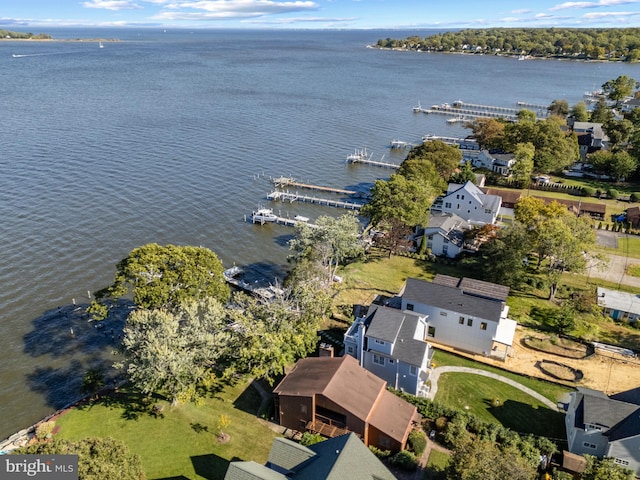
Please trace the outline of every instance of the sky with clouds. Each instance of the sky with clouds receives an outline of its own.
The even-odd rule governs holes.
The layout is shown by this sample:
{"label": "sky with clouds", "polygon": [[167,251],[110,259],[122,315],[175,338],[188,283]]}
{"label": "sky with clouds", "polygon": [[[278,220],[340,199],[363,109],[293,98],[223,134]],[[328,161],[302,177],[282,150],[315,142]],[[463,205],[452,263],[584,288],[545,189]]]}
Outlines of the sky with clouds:
{"label": "sky with clouds", "polygon": [[0,28],[16,29],[52,26],[105,26],[212,28],[336,28],[349,29],[385,28],[402,29],[435,28],[537,27],[640,27],[640,0],[551,1],[547,0],[524,0],[518,1],[492,0],[215,0],[4,0],[0,2]]}

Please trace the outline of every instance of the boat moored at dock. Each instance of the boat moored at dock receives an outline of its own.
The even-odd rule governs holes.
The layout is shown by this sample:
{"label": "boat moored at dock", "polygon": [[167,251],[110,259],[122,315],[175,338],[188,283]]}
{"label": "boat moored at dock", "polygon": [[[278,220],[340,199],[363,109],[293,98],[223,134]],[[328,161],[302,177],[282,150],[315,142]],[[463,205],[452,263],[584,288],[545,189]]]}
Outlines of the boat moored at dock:
{"label": "boat moored at dock", "polygon": [[266,208],[260,208],[253,211],[251,217],[253,223],[259,223],[263,224],[267,222],[277,222],[278,216],[274,214],[272,209]]}

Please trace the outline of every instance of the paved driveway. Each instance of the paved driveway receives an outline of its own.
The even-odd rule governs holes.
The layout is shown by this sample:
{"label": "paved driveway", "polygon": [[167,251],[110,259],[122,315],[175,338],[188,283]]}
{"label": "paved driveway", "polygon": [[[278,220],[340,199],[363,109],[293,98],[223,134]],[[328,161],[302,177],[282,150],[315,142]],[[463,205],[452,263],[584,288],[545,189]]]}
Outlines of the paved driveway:
{"label": "paved driveway", "polygon": [[[640,264],[640,259],[631,258],[620,255],[607,254],[609,261],[607,265],[600,265],[596,260],[589,263],[587,272],[589,281],[599,278],[610,282],[640,288],[640,278],[631,276],[625,273],[628,266],[635,264]],[[617,248],[618,238],[625,236],[626,234],[600,230],[596,230],[596,242],[600,245],[613,248]]]}

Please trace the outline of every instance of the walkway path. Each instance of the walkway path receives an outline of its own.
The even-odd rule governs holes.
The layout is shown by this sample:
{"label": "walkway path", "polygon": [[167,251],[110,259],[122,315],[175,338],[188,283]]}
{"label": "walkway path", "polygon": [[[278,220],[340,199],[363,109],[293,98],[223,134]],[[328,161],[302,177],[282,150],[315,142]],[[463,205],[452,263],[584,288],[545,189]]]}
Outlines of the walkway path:
{"label": "walkway path", "polygon": [[494,373],[479,369],[466,367],[450,366],[444,366],[433,369],[429,377],[431,383],[431,387],[428,396],[428,398],[432,400],[434,399],[438,389],[438,382],[440,374],[445,373],[468,373],[475,374],[491,378],[508,384],[522,391],[535,398],[545,405],[552,409],[557,409],[557,404],[551,401],[542,395],[523,385],[511,379]]}

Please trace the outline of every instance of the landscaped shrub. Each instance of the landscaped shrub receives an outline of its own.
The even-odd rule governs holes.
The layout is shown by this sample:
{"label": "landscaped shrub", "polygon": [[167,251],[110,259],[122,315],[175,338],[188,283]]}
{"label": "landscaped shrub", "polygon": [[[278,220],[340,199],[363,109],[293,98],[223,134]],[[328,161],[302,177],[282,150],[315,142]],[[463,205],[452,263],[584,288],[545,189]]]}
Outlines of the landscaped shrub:
{"label": "landscaped shrub", "polygon": [[306,446],[312,445],[318,443],[319,443],[325,440],[320,434],[308,432],[304,432],[302,435],[300,442],[301,445]]}
{"label": "landscaped shrub", "polygon": [[385,459],[389,457],[391,453],[390,450],[382,450],[370,444],[369,448],[372,453],[378,458],[381,459]]}
{"label": "landscaped shrub", "polygon": [[394,455],[389,459],[391,464],[400,468],[407,471],[415,471],[418,465],[418,461],[415,455],[410,452],[405,450],[399,452]]}
{"label": "landscaped shrub", "polygon": [[630,202],[638,202],[639,198],[640,198],[640,194],[634,192],[632,193],[631,193],[629,198]]}
{"label": "landscaped shrub", "polygon": [[615,189],[611,188],[607,190],[607,195],[612,199],[617,199],[619,195],[619,192]]}
{"label": "landscaped shrub", "polygon": [[38,440],[44,440],[50,437],[52,433],[55,426],[55,422],[49,421],[38,424],[35,431],[35,435]]}
{"label": "landscaped shrub", "polygon": [[595,195],[596,191],[594,188],[587,186],[583,186],[581,190],[582,195],[585,196],[590,197]]}
{"label": "landscaped shrub", "polygon": [[427,437],[424,431],[415,429],[409,434],[408,441],[411,450],[415,455],[417,457],[421,457],[427,445]]}
{"label": "landscaped shrub", "polygon": [[436,430],[440,431],[444,431],[447,425],[448,421],[449,420],[445,417],[440,417],[436,419],[435,424]]}

